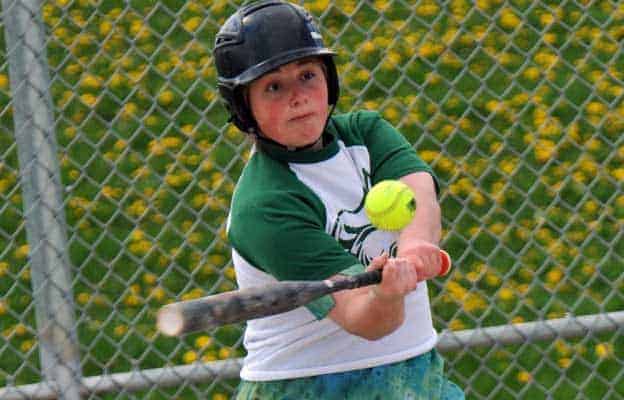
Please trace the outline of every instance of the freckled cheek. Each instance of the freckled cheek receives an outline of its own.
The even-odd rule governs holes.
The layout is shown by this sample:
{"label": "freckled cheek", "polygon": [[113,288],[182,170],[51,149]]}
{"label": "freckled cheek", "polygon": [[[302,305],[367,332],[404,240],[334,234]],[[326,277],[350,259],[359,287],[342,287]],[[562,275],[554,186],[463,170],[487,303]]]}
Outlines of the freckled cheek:
{"label": "freckled cheek", "polygon": [[284,109],[283,106],[273,105],[274,106],[264,107],[261,113],[255,117],[262,130],[271,132],[272,131],[279,130],[283,120],[284,119],[280,111]]}

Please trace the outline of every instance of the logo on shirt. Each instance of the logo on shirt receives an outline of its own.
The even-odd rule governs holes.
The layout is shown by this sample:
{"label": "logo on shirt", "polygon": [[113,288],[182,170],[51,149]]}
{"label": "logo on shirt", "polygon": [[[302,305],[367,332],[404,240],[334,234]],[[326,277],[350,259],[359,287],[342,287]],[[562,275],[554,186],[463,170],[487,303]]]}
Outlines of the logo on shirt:
{"label": "logo on shirt", "polygon": [[364,211],[364,204],[365,196],[370,187],[370,179],[365,179],[365,183],[362,189],[362,195],[359,204],[351,209],[344,209],[339,211],[331,231],[332,236],[348,251],[355,256],[364,265],[368,265],[374,257],[381,255],[384,251],[388,253],[392,256],[396,255],[397,247],[396,245],[397,233],[379,230],[371,225]]}

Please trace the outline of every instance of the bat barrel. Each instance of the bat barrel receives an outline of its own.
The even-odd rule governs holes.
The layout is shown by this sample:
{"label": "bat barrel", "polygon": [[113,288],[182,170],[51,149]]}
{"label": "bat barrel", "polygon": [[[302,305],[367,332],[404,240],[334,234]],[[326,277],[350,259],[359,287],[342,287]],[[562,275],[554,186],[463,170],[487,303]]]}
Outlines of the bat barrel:
{"label": "bat barrel", "polygon": [[168,336],[178,336],[184,330],[185,321],[182,310],[178,306],[179,303],[175,303],[164,307],[158,312],[156,325],[158,330]]}
{"label": "bat barrel", "polygon": [[173,303],[163,307],[157,315],[157,327],[165,335],[176,336],[191,332],[207,330],[223,325],[242,322],[253,319],[290,311],[326,294],[337,290],[322,281],[289,281],[264,286],[252,287],[236,291],[228,292],[193,300]]}

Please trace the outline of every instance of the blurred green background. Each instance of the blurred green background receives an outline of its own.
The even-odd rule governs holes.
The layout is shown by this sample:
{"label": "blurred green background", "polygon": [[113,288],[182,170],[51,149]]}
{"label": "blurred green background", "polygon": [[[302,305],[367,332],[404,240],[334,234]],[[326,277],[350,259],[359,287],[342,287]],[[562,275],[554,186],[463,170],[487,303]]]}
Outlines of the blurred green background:
{"label": "blurred green background", "polygon": [[[327,44],[336,50],[341,82],[340,113],[354,109],[377,109],[413,143],[421,157],[432,165],[442,184],[443,244],[458,265],[449,277],[429,284],[436,328],[454,330],[624,310],[624,193],[621,186],[624,179],[624,3],[607,1],[452,0],[448,1],[322,0],[302,2],[319,20]],[[244,326],[230,326],[178,340],[155,333],[154,312],[165,303],[236,288],[224,229],[230,197],[250,150],[243,134],[227,124],[227,114],[219,101],[211,53],[215,32],[240,3],[218,0],[188,1],[57,0],[43,2],[42,16],[49,33],[47,46],[63,183],[68,187],[65,203],[83,369],[85,376],[244,356],[240,335]],[[624,399],[624,336],[620,332],[546,343],[464,350],[446,355],[451,376],[473,399],[557,398]],[[0,387],[41,381],[16,145],[14,137],[4,28],[0,41]],[[209,383],[140,393],[139,398],[188,398],[229,399],[236,381]],[[103,395],[106,399],[134,398],[132,393]]]}

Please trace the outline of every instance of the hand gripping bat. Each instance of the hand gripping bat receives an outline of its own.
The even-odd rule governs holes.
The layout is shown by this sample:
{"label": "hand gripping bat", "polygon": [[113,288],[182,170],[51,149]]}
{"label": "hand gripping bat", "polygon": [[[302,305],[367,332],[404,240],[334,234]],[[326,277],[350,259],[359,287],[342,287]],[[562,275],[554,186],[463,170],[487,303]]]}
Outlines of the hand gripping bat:
{"label": "hand gripping bat", "polygon": [[[157,313],[157,329],[166,335],[173,336],[210,329],[223,325],[240,322],[290,311],[327,294],[347,289],[351,289],[381,283],[382,273],[380,269],[351,276],[343,277],[335,280],[311,281],[283,281],[265,285],[226,292],[197,299],[172,303],[165,306]],[[439,275],[446,275],[451,268],[451,260],[449,254],[441,250],[442,269]]]}

